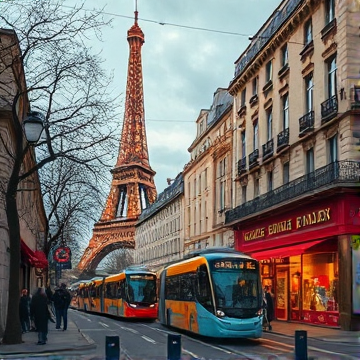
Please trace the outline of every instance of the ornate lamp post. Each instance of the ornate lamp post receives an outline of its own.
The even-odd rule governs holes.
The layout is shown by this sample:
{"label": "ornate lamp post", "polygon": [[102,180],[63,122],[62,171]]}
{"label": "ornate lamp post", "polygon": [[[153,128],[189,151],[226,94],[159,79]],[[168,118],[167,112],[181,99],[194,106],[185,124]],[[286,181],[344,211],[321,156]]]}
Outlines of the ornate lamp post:
{"label": "ornate lamp post", "polygon": [[23,127],[25,136],[29,145],[35,145],[38,141],[40,137],[44,127],[45,123],[45,119],[44,115],[38,112],[32,111],[34,112],[29,112],[27,117],[23,120]]}

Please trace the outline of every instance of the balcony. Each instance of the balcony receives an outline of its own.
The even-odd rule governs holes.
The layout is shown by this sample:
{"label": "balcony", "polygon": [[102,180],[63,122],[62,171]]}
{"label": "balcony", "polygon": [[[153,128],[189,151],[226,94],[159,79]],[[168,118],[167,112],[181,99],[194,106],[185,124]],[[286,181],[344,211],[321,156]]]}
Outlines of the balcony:
{"label": "balcony", "polygon": [[337,117],[336,116],[338,112],[338,104],[337,97],[338,96],[334,95],[322,103],[321,104],[321,123],[323,124],[329,121],[335,117]]}
{"label": "balcony", "polygon": [[265,160],[273,156],[274,152],[274,148],[273,139],[270,140],[266,142],[268,143],[262,145],[263,153],[263,160]]}
{"label": "balcony", "polygon": [[337,161],[318,169],[311,173],[305,175],[264,194],[235,208],[230,210],[225,213],[225,225],[235,221],[239,221],[245,217],[267,209],[275,205],[283,204],[287,204],[294,201],[296,197],[308,194],[312,195],[315,191],[320,192],[323,187],[331,187],[335,188],[346,184],[352,186],[359,186],[360,176],[360,163],[353,161]]}
{"label": "balcony", "polygon": [[256,149],[249,155],[249,169],[250,169],[258,165],[259,165],[258,160],[259,155],[259,151],[260,150]]}
{"label": "balcony", "polygon": [[289,145],[289,128],[287,128],[281,132],[277,135],[277,152],[278,152]]}
{"label": "balcony", "polygon": [[314,111],[310,111],[299,119],[299,137],[303,137],[304,136],[309,132],[313,131],[314,129]]}
{"label": "balcony", "polygon": [[238,161],[238,176],[239,176],[246,172],[246,157],[244,157]]}

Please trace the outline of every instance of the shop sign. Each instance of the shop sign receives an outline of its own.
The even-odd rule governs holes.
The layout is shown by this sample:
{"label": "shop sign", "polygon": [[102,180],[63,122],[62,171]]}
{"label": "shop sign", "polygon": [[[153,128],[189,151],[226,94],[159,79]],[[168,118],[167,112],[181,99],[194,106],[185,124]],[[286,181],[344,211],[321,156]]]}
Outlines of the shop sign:
{"label": "shop sign", "polygon": [[331,207],[305,214],[278,222],[270,224],[264,227],[260,227],[249,231],[244,232],[244,240],[247,241],[265,238],[270,236],[295,230],[295,231],[306,227],[329,221],[331,221],[330,208]]}

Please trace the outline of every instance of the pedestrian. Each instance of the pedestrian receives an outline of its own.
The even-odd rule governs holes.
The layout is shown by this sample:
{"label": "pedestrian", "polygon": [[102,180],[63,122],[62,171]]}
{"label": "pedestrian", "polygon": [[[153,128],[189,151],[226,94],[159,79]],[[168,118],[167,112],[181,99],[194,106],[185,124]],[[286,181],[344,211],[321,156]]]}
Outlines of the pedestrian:
{"label": "pedestrian", "polygon": [[267,285],[266,285],[264,291],[265,289],[265,294],[264,294],[266,305],[266,311],[268,323],[269,330],[272,330],[271,322],[274,318],[274,306],[273,295],[271,294],[270,287]]}
{"label": "pedestrian", "polygon": [[48,301],[49,319],[51,322],[55,323],[54,316],[55,318],[55,312],[53,303],[52,299],[53,295],[50,285],[48,281],[48,285],[45,290],[47,297]]}
{"label": "pedestrian", "polygon": [[19,305],[19,312],[22,331],[22,333],[29,332],[30,330],[30,299],[28,295],[28,291],[27,289],[23,289],[21,293],[21,295]]}
{"label": "pedestrian", "polygon": [[67,312],[71,301],[71,297],[70,294],[66,288],[66,284],[62,283],[60,287],[61,288],[56,289],[54,294],[52,298],[54,305],[55,309],[56,321],[56,328],[57,330],[61,330],[61,322],[63,319],[63,331],[67,330]]}
{"label": "pedestrian", "polygon": [[36,328],[38,332],[38,340],[37,344],[42,345],[46,344],[48,331],[48,322],[49,318],[48,311],[47,297],[45,293],[45,289],[40,286],[37,291],[33,296],[31,300],[30,307],[30,312],[33,317]]}

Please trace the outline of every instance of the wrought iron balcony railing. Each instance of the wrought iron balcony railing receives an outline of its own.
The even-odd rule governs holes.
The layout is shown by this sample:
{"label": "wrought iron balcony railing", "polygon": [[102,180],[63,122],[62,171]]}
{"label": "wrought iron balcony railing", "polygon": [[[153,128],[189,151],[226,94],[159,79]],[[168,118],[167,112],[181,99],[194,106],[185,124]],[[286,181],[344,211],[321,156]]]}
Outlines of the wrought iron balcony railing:
{"label": "wrought iron balcony railing", "polygon": [[289,145],[289,128],[287,128],[285,129],[277,135],[277,151],[278,151]]}
{"label": "wrought iron balcony railing", "polygon": [[246,156],[244,157],[238,161],[238,176],[239,176],[245,172],[246,172]]}
{"label": "wrought iron balcony railing", "polygon": [[320,168],[311,173],[307,174],[277,188],[240,205],[233,209],[226,211],[225,216],[225,225],[235,221],[264,210],[276,205],[293,201],[298,196],[312,193],[315,190],[319,190],[323,187],[336,187],[340,184],[350,184],[355,186],[359,186],[360,176],[360,163],[353,161],[337,161]]}
{"label": "wrought iron balcony railing", "polygon": [[308,132],[313,130],[314,128],[314,111],[310,111],[299,119],[299,135],[300,137],[305,135]]}
{"label": "wrought iron balcony railing", "polygon": [[268,142],[262,145],[263,151],[263,160],[265,160],[273,156],[274,152],[274,148],[273,139],[266,141]]}
{"label": "wrought iron balcony railing", "polygon": [[321,123],[323,124],[329,121],[335,117],[337,115],[338,111],[338,104],[337,97],[338,96],[334,95],[322,103],[321,104]]}
{"label": "wrought iron balcony railing", "polygon": [[255,149],[249,156],[249,169],[250,169],[258,165],[259,150],[257,149]]}

